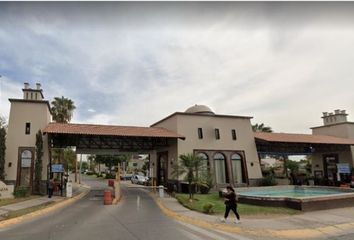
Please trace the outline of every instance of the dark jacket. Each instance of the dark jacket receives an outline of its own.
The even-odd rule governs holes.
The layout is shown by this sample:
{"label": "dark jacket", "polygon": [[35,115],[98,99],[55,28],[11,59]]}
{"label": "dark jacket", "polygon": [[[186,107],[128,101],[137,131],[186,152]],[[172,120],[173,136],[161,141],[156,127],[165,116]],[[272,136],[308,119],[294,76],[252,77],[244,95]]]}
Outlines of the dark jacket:
{"label": "dark jacket", "polygon": [[225,204],[228,205],[235,205],[236,203],[236,195],[235,193],[231,191],[230,193],[227,193],[226,192],[225,197],[227,200],[225,200]]}

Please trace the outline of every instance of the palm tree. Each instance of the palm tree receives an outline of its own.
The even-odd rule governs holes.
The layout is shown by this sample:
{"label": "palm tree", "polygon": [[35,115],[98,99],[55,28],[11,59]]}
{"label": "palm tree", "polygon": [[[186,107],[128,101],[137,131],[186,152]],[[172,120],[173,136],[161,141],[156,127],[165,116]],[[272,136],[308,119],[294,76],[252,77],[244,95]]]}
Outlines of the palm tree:
{"label": "palm tree", "polygon": [[180,161],[173,165],[172,168],[173,168],[172,175],[178,176],[181,175],[185,174],[185,179],[188,183],[189,191],[189,197],[190,201],[191,201],[193,197],[192,192],[192,184],[193,182],[197,182],[198,176],[198,171],[201,171],[203,166],[203,159],[200,157],[190,153],[188,154],[183,154],[179,155]]}
{"label": "palm tree", "polygon": [[72,115],[75,108],[76,108],[73,101],[70,99],[62,96],[61,98],[57,97],[56,96],[52,102],[51,103],[52,105],[51,112],[52,110],[53,120],[59,123],[67,123],[71,121]]}
{"label": "palm tree", "polygon": [[[73,101],[71,99],[63,97],[59,98],[61,97],[55,97],[53,101],[51,103],[52,105],[51,110],[53,118],[54,121],[58,123],[66,123],[70,122],[73,114],[74,109],[76,108]],[[64,150],[60,148],[59,153],[59,162],[62,163],[64,158]],[[76,172],[75,170],[75,180],[76,178]]]}
{"label": "palm tree", "polygon": [[253,124],[252,127],[253,132],[267,132],[269,133],[273,132],[272,128],[268,126],[265,126],[264,123],[258,124],[257,122],[254,126]]}

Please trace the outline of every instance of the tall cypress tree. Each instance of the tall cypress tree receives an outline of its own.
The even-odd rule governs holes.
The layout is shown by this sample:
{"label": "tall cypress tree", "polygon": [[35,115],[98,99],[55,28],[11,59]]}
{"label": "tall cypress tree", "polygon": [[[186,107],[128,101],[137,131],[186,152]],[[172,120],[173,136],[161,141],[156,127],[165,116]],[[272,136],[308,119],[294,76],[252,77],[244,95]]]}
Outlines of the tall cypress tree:
{"label": "tall cypress tree", "polygon": [[5,176],[4,174],[5,160],[5,153],[6,147],[5,143],[6,137],[6,131],[5,127],[0,126],[0,180],[4,180]]}
{"label": "tall cypress tree", "polygon": [[43,142],[42,133],[40,129],[36,135],[36,150],[35,169],[34,189],[35,193],[41,194],[40,189],[40,188],[42,176],[43,162],[42,164],[43,150]]}

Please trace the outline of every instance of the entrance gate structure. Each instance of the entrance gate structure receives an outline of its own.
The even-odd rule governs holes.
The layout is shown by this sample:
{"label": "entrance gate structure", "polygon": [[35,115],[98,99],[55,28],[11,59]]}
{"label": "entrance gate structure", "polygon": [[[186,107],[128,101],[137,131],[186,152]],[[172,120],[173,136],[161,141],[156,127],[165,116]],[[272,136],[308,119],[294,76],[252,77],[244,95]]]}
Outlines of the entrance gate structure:
{"label": "entrance gate structure", "polygon": [[[147,153],[166,152],[171,142],[181,138],[184,141],[185,137],[165,128],[157,127],[138,127],[124,126],[104,125],[60,123],[49,123],[43,131],[43,133],[48,135],[48,149],[50,154],[52,148],[64,148],[74,146],[76,147],[76,153],[81,154],[115,154],[131,152],[142,153]],[[156,169],[162,170],[153,163],[154,180],[152,181],[156,181],[160,184],[165,182],[155,178],[161,176]],[[49,158],[49,165],[52,166],[52,160],[50,155]],[[52,174],[50,171],[50,177]]]}

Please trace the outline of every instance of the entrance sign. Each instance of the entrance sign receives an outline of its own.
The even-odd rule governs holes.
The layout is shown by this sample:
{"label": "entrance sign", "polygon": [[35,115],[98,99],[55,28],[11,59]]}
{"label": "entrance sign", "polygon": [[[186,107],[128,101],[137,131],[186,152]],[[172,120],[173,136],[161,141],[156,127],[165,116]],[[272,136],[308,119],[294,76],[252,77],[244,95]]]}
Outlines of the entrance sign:
{"label": "entrance sign", "polygon": [[350,167],[348,163],[338,163],[337,166],[337,171],[340,175],[341,173],[345,174],[350,174],[351,172],[351,171]]}
{"label": "entrance sign", "polygon": [[0,181],[0,199],[13,198],[15,197],[13,195],[14,187],[13,185],[6,185],[4,182]]}
{"label": "entrance sign", "polygon": [[33,159],[23,158],[21,160],[21,167],[23,168],[27,168],[31,167],[31,163],[32,161],[31,160]]}
{"label": "entrance sign", "polygon": [[64,171],[64,169],[63,164],[52,164],[51,167],[52,173],[63,173]]}

